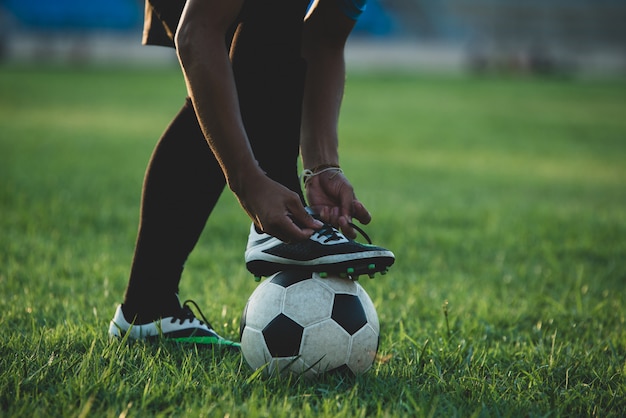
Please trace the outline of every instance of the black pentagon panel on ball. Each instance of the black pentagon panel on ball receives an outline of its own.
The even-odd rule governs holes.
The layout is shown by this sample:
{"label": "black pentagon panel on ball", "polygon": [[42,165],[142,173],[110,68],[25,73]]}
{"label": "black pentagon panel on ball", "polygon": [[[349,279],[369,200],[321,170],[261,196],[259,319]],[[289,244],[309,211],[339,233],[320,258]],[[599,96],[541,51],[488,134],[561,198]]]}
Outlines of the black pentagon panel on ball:
{"label": "black pentagon panel on ball", "polygon": [[298,324],[284,314],[278,314],[270,323],[266,325],[262,332],[268,349],[272,357],[288,357],[295,356],[299,354],[303,331],[303,327]]}
{"label": "black pentagon panel on ball", "polygon": [[286,288],[292,285],[312,277],[310,272],[294,270],[289,270],[280,272],[273,276],[270,281],[273,283]]}
{"label": "black pentagon panel on ball", "polygon": [[336,294],[335,297],[331,318],[336,322],[351,335],[355,333],[367,323],[367,318],[360,300],[357,296],[346,294]]}

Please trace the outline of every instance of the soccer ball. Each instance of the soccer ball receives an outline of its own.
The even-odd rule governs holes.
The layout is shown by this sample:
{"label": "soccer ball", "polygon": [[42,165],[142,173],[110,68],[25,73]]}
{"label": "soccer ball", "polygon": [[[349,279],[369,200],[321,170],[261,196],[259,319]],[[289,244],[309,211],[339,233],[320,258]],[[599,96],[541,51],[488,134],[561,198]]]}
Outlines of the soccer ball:
{"label": "soccer ball", "polygon": [[374,305],[365,290],[357,282],[337,277],[321,278],[318,274],[298,271],[283,271],[269,277],[257,287],[248,300],[241,319],[240,332],[242,353],[247,363],[255,370],[261,367],[266,375],[292,373],[312,377],[331,371],[348,371],[359,375],[370,369],[376,356],[379,340],[379,321]]}

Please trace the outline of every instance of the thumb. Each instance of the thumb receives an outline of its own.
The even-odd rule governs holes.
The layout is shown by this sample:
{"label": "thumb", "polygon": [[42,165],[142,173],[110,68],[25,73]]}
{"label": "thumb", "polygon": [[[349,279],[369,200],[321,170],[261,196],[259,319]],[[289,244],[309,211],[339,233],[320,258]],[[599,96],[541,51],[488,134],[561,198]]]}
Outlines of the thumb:
{"label": "thumb", "polygon": [[353,211],[352,216],[357,219],[360,223],[365,225],[370,223],[372,218],[370,213],[360,201],[355,198],[352,203]]}
{"label": "thumb", "polygon": [[339,223],[341,227],[346,227],[350,221],[352,223],[352,219],[355,214],[355,209],[354,205],[357,201],[353,194],[342,194],[340,198],[339,217]]}
{"label": "thumb", "polygon": [[316,230],[322,227],[324,224],[320,221],[316,219],[308,213],[306,209],[301,205],[296,205],[295,207],[289,208],[289,211],[293,221],[296,225],[304,231],[312,233]]}

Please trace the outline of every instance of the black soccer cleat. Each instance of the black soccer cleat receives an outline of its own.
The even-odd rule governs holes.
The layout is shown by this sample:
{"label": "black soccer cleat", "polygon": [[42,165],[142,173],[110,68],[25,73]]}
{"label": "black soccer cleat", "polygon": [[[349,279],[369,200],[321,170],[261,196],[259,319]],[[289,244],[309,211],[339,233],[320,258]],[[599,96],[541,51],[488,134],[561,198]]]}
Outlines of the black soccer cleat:
{"label": "black soccer cleat", "polygon": [[320,274],[320,276],[336,275],[347,278],[356,279],[361,275],[367,275],[373,278],[376,273],[385,274],[396,259],[391,251],[384,248],[372,245],[368,237],[360,228],[353,226],[368,240],[369,244],[363,244],[347,238],[339,230],[327,224],[315,232],[309,239],[295,243],[285,243],[274,237],[264,233],[259,233],[252,224],[245,254],[246,267],[259,281],[262,276],[269,276],[283,270],[302,270]]}

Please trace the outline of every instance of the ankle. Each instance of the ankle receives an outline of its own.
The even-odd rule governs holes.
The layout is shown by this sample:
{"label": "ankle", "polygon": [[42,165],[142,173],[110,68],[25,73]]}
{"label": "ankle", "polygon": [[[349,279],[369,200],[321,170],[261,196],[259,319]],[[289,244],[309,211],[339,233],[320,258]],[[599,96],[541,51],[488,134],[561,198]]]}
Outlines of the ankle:
{"label": "ankle", "polygon": [[165,302],[153,298],[148,306],[145,302],[138,304],[130,303],[126,301],[122,304],[121,308],[125,318],[128,322],[137,325],[143,325],[166,317],[173,316],[182,309],[177,297],[174,298],[176,299]]}

